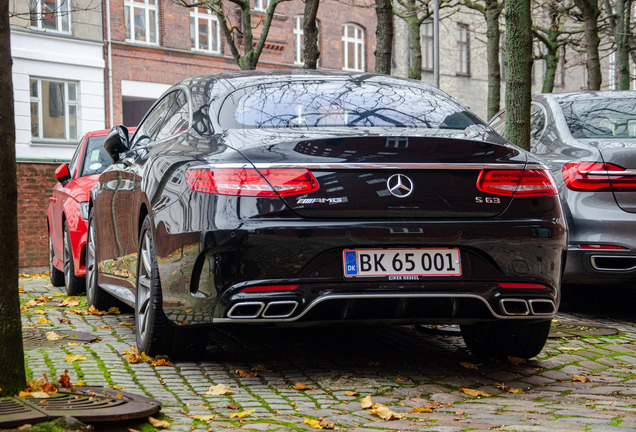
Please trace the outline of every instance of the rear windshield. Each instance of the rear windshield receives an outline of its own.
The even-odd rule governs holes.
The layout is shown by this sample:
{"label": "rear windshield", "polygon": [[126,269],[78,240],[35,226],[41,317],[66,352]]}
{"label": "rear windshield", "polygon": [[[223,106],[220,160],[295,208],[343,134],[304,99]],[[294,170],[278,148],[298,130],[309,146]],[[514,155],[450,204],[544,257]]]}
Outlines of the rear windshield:
{"label": "rear windshield", "polygon": [[[226,124],[225,127],[251,128],[310,127],[413,127],[455,129],[465,129],[472,125],[485,125],[481,120],[464,107],[448,97],[422,87],[381,84],[361,81],[344,81],[316,82],[312,81],[257,85],[233,93],[226,99],[222,111],[226,113],[225,119],[233,118],[234,125]],[[229,110],[233,111],[233,116],[227,115]]]}
{"label": "rear windshield", "polygon": [[615,137],[628,138],[636,138],[636,99],[608,99],[604,100],[594,99],[589,99],[584,101],[566,102],[560,102],[569,130],[574,138],[611,138]]}
{"label": "rear windshield", "polygon": [[96,137],[89,137],[86,145],[85,156],[79,177],[96,174],[101,174],[106,168],[112,164],[112,160],[103,146],[106,136],[98,136]]}

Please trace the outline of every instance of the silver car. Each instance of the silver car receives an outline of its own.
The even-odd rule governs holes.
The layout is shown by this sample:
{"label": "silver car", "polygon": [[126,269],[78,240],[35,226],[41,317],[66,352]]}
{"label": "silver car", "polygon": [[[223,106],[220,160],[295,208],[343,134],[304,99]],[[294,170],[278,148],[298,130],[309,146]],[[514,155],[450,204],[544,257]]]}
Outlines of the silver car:
{"label": "silver car", "polygon": [[[636,91],[600,91],[536,95],[533,99],[531,111],[531,151],[542,159],[550,168],[557,182],[569,229],[569,244],[567,262],[563,278],[563,284],[589,285],[593,284],[618,285],[633,284],[636,280]],[[506,112],[502,111],[491,119],[490,126],[503,135]]]}

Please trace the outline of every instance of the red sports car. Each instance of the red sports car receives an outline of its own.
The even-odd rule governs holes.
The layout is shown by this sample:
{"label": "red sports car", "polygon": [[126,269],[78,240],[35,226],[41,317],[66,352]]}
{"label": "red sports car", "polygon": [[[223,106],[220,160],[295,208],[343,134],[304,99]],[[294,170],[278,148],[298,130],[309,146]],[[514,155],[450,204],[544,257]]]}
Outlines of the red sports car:
{"label": "red sports car", "polygon": [[112,160],[104,148],[103,143],[108,130],[100,130],[87,133],[81,140],[70,162],[61,164],[54,172],[58,182],[54,187],[47,213],[50,276],[53,286],[65,286],[68,295],[75,295],[84,291],[86,270],[85,263],[89,193],[103,170],[112,164]]}

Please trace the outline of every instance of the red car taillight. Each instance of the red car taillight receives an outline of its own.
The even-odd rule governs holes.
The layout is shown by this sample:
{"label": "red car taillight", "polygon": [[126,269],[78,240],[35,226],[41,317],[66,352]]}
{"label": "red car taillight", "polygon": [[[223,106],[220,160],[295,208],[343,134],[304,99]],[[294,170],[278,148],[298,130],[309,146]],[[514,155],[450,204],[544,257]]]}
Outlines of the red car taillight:
{"label": "red car taillight", "polygon": [[611,191],[612,187],[623,191],[636,190],[636,176],[632,175],[630,176],[624,168],[616,165],[597,162],[571,162],[564,165],[562,169],[562,175],[566,186],[571,190],[586,191]]}
{"label": "red car taillight", "polygon": [[318,189],[318,183],[313,175],[306,169],[286,169],[288,168],[258,170],[253,168],[205,168],[199,169],[194,168],[186,170],[186,181],[189,188],[195,191],[223,195],[270,197],[296,195],[309,193]]}
{"label": "red car taillight", "polygon": [[555,184],[549,171],[536,169],[526,170],[520,169],[518,170],[482,170],[477,181],[477,188],[483,192],[497,195],[530,197],[555,195],[558,193]]}

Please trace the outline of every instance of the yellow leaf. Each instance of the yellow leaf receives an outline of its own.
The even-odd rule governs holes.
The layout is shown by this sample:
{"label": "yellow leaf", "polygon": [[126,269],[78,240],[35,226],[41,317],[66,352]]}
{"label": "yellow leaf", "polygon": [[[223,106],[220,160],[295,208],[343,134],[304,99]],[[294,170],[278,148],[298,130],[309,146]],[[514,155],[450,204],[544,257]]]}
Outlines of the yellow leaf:
{"label": "yellow leaf", "polygon": [[361,400],[361,407],[362,409],[366,409],[371,408],[372,404],[371,398],[373,397],[370,395],[368,395]]}
{"label": "yellow leaf", "polygon": [[45,319],[47,318],[39,317],[38,318],[38,322],[42,324],[47,324],[51,323],[51,320]]}
{"label": "yellow leaf", "polygon": [[28,311],[28,308],[26,306],[22,305],[20,308],[20,312],[24,312]]}
{"label": "yellow leaf", "polygon": [[66,294],[64,293],[59,292],[54,290],[54,294],[57,296],[66,296]]}
{"label": "yellow leaf", "polygon": [[86,386],[85,382],[81,380],[79,382],[78,380],[75,384],[75,386]]}
{"label": "yellow leaf", "polygon": [[134,323],[122,322],[121,322],[117,325],[122,326],[134,326]]}
{"label": "yellow leaf", "polygon": [[164,358],[161,358],[151,362],[152,367],[153,366],[174,366],[174,364],[170,361]]}
{"label": "yellow leaf", "polygon": [[32,393],[27,391],[20,391],[19,393],[19,397],[32,397]]}
{"label": "yellow leaf", "polygon": [[230,413],[229,416],[231,418],[243,418],[250,415],[255,412],[255,409],[251,409],[253,410],[248,410],[237,413]]}
{"label": "yellow leaf", "polygon": [[355,391],[346,391],[345,394],[347,396],[356,396],[360,395],[360,393]]}
{"label": "yellow leaf", "polygon": [[148,417],[148,421],[153,427],[160,428],[166,428],[170,427],[170,423],[166,421],[162,420],[159,420],[152,417]]}
{"label": "yellow leaf", "polygon": [[460,362],[460,365],[467,369],[472,370],[478,370],[478,366],[472,363],[468,362]]}
{"label": "yellow leaf", "polygon": [[47,313],[43,310],[39,309],[38,310],[34,310],[33,313],[36,314],[45,314]]}
{"label": "yellow leaf", "polygon": [[100,329],[108,329],[112,328],[111,325],[103,325],[98,327]]}
{"label": "yellow leaf", "polygon": [[31,392],[31,396],[35,398],[48,398],[50,394],[44,391],[33,391],[35,392]]}
{"label": "yellow leaf", "polygon": [[391,410],[386,406],[378,403],[374,403],[370,412],[375,415],[386,421],[398,419],[403,418],[405,414],[398,413]]}
{"label": "yellow leaf", "polygon": [[572,375],[573,380],[579,382],[583,383],[587,382],[591,382],[592,381],[588,378],[584,376],[580,375]]}
{"label": "yellow leaf", "polygon": [[229,386],[227,386],[223,384],[218,384],[210,387],[208,391],[205,392],[206,395],[229,395],[234,394],[234,391],[231,391]]}
{"label": "yellow leaf", "polygon": [[216,416],[212,415],[195,415],[190,418],[192,418],[196,420],[207,422],[216,419]]}
{"label": "yellow leaf", "polygon": [[49,331],[51,332],[46,332],[46,336],[47,340],[52,341],[57,341],[62,339],[62,336],[58,334],[53,331]]}
{"label": "yellow leaf", "polygon": [[526,359],[521,358],[517,357],[509,356],[508,357],[509,362],[515,365],[525,364],[526,363]]}
{"label": "yellow leaf", "polygon": [[433,413],[434,411],[434,410],[430,408],[414,407],[413,406],[415,414],[416,413]]}
{"label": "yellow leaf", "polygon": [[492,395],[479,390],[472,389],[468,388],[460,388],[459,391],[464,393],[470,396],[479,397],[488,397],[492,396]]}
{"label": "yellow leaf", "polygon": [[66,356],[65,354],[65,360],[68,362],[72,362],[86,360],[86,357],[85,357],[81,355],[71,355],[67,354]]}
{"label": "yellow leaf", "polygon": [[124,389],[127,387],[120,385],[109,385],[108,387],[115,389]]}
{"label": "yellow leaf", "polygon": [[250,372],[240,369],[235,369],[233,372],[241,377],[254,377],[258,376],[258,373],[256,372]]}
{"label": "yellow leaf", "polygon": [[83,343],[75,342],[68,342],[68,345],[71,346],[79,346],[83,345]]}
{"label": "yellow leaf", "polygon": [[121,312],[117,307],[113,306],[114,307],[110,307],[107,312],[109,314],[121,314]]}
{"label": "yellow leaf", "polygon": [[302,383],[298,382],[292,387],[296,390],[313,390],[313,388],[306,385]]}
{"label": "yellow leaf", "polygon": [[515,393],[519,394],[524,393],[522,389],[510,387],[511,386],[507,386],[502,383],[496,383],[495,382],[494,387],[500,389],[509,393]]}
{"label": "yellow leaf", "polygon": [[323,427],[318,420],[306,418],[305,416],[304,421],[304,423],[309,425],[311,428],[318,429],[323,429]]}

